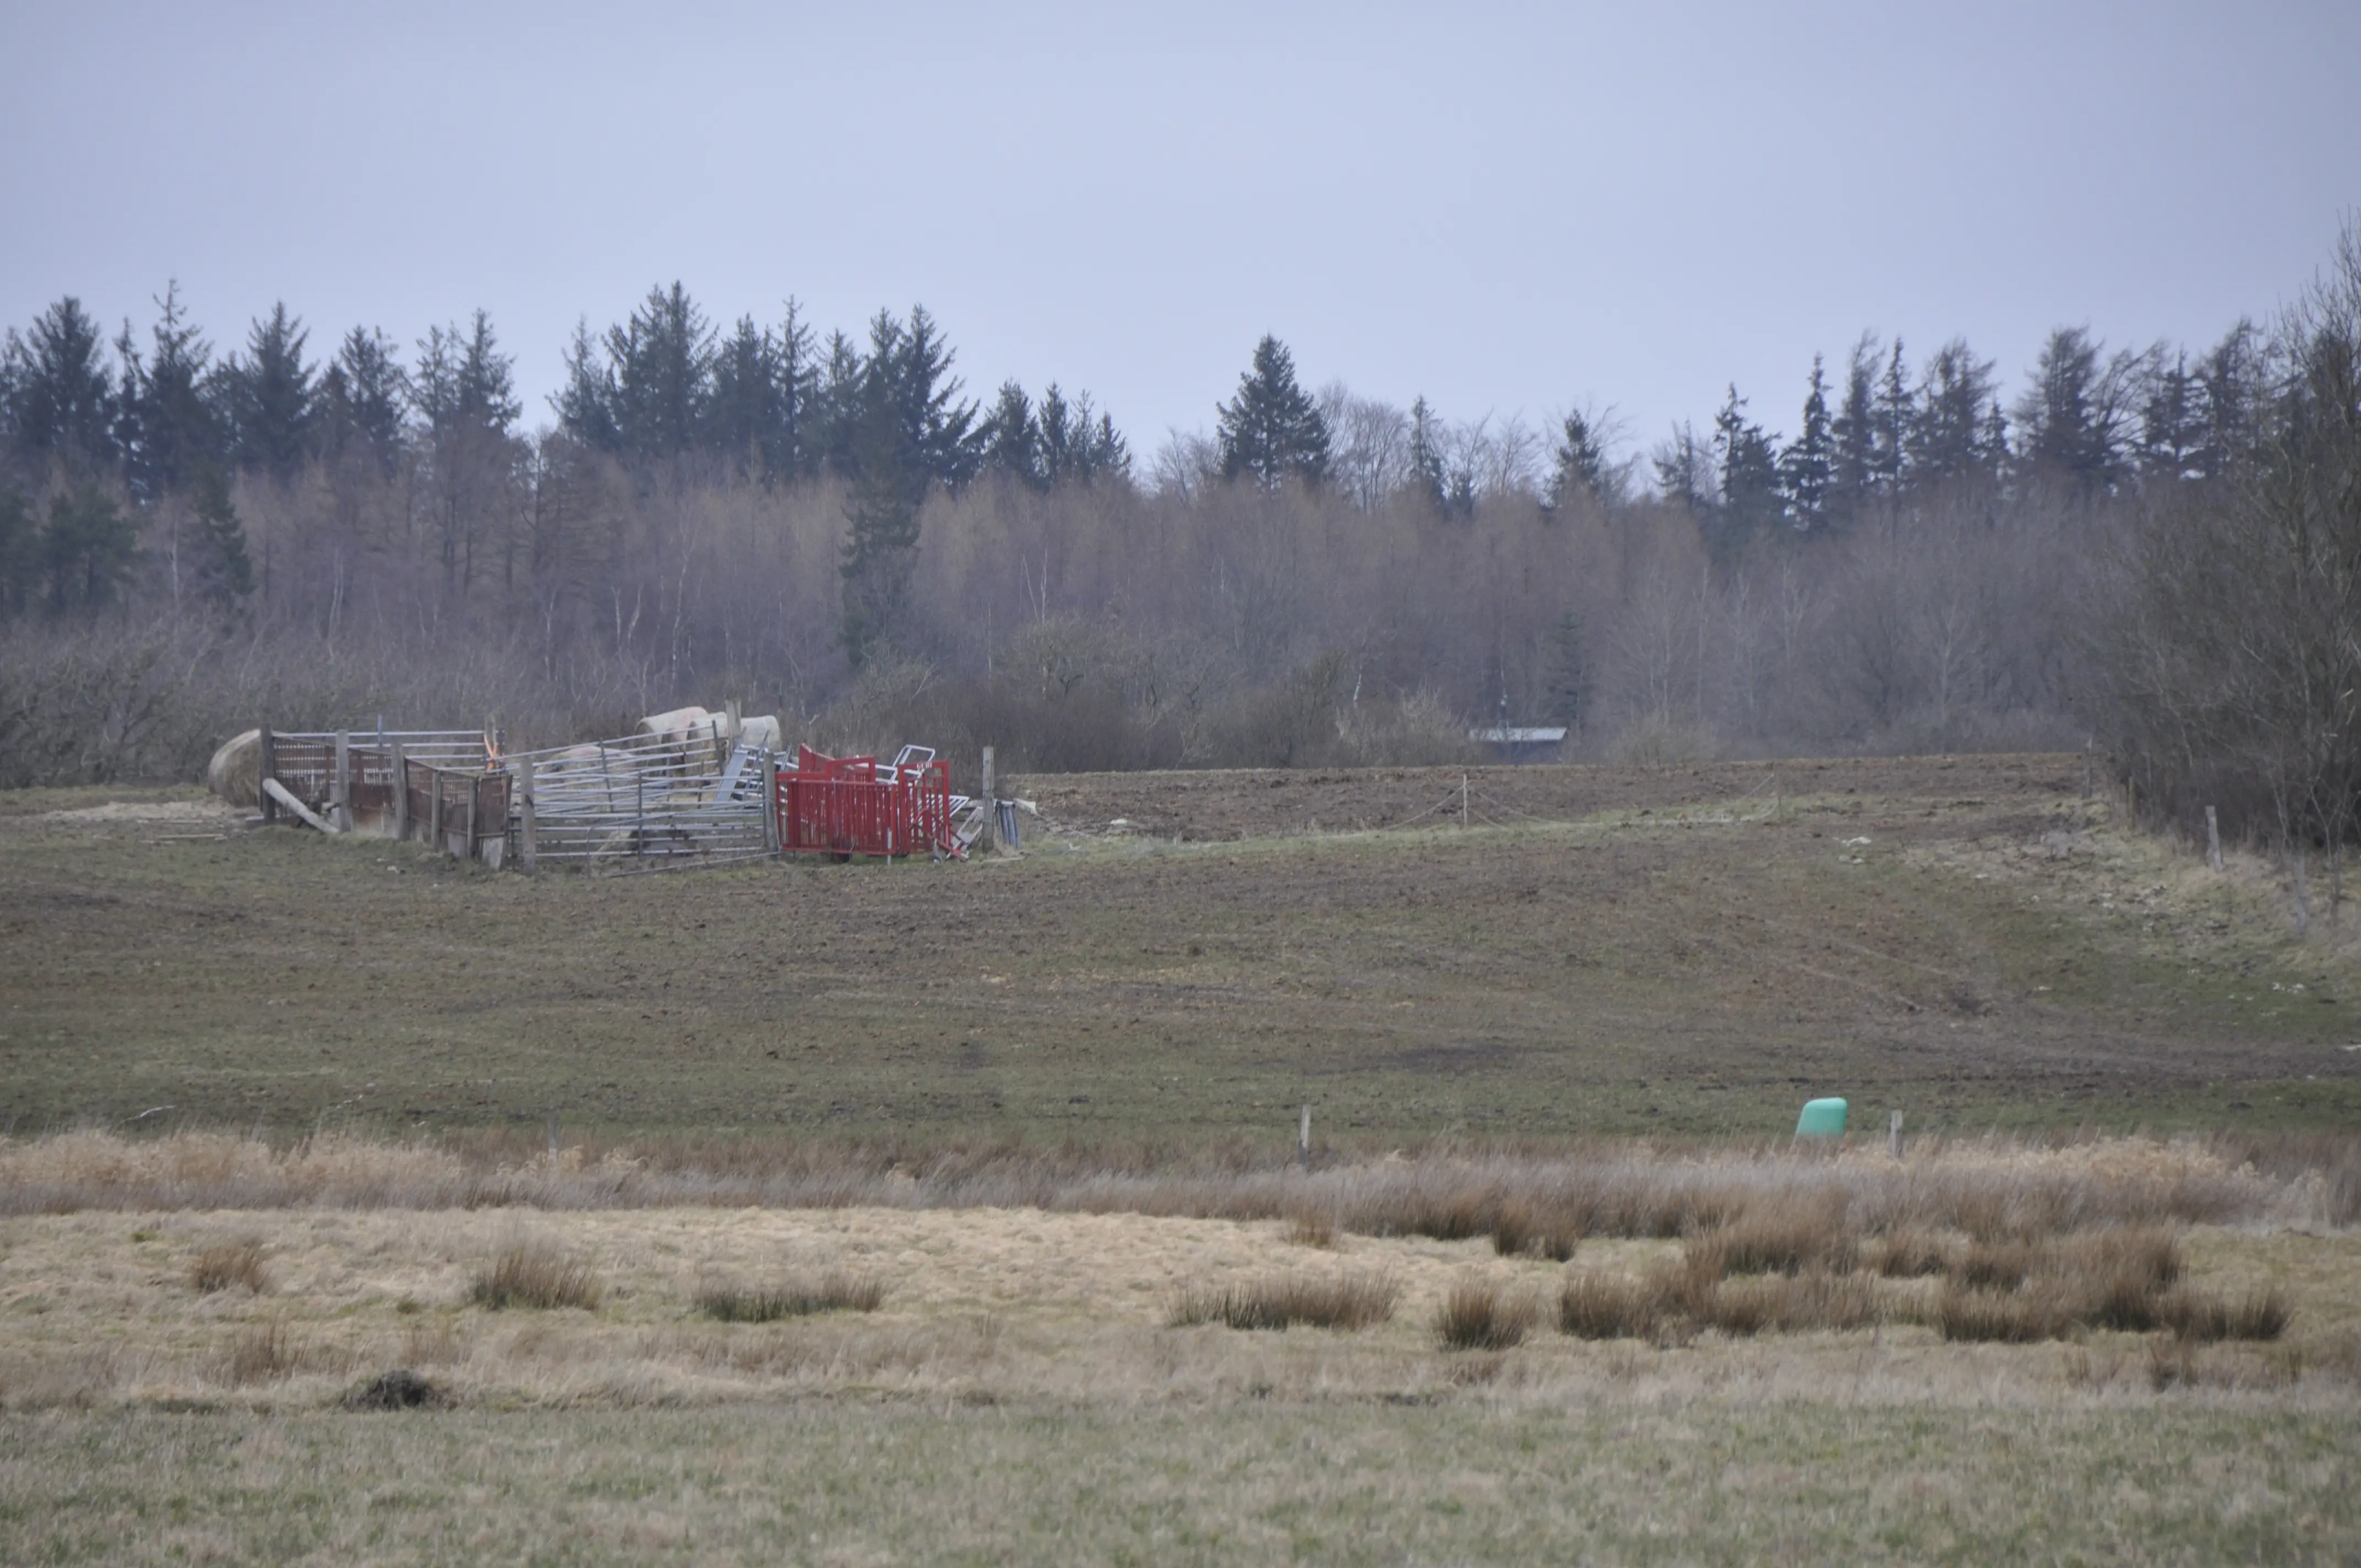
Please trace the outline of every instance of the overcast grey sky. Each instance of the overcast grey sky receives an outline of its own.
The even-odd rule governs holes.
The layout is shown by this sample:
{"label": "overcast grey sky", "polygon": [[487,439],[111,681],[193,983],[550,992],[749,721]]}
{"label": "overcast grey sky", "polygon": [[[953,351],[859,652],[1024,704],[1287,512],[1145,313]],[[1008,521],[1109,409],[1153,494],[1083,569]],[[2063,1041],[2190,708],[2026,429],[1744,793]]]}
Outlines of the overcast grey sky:
{"label": "overcast grey sky", "polygon": [[531,422],[544,422],[573,322],[619,320],[653,283],[679,278],[716,318],[774,317],[792,292],[824,329],[922,301],[946,328],[974,395],[1009,377],[1092,390],[1146,457],[1171,426],[1207,426],[1265,330],[1290,345],[1303,378],[1404,402],[1422,392],[1454,419],[1616,404],[1638,450],[1682,416],[1705,422],[1732,378],[1772,428],[1791,429],[1812,352],[1838,360],[1864,327],[1904,336],[1916,354],[1961,333],[2015,384],[2049,326],[2086,322],[2112,343],[2209,342],[2243,313],[2266,313],[2306,282],[2361,194],[2361,4],[2295,4],[1170,5],[38,5],[0,6],[0,320],[20,326],[61,293],[144,330],[169,278],[221,348],[282,297],[326,350],[349,324],[381,325],[403,343],[483,305],[516,361]]}

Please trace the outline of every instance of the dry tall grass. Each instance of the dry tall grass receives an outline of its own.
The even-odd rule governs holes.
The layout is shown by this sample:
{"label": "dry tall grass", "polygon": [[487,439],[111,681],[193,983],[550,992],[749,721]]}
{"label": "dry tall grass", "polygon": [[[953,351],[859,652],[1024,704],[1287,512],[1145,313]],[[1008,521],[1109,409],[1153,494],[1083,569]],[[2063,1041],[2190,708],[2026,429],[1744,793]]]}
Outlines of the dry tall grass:
{"label": "dry tall grass", "polygon": [[596,1310],[603,1296],[602,1288],[588,1264],[537,1243],[509,1245],[475,1275],[469,1286],[469,1300],[493,1310],[515,1307],[544,1310],[576,1308]]}
{"label": "dry tall grass", "polygon": [[1555,1148],[1474,1148],[1449,1144],[1301,1170],[1275,1148],[842,1143],[815,1140],[585,1143],[550,1159],[537,1136],[480,1133],[437,1144],[382,1142],[329,1134],[287,1145],[193,1131],[149,1140],[88,1132],[0,1141],[0,1213],[60,1213],[88,1210],[526,1207],[555,1211],[686,1206],[1004,1208],[1256,1220],[1318,1213],[1337,1232],[1366,1235],[1510,1236],[1522,1252],[1538,1237],[1676,1238],[1734,1226],[1752,1251],[1795,1249],[1794,1225],[1840,1212],[1845,1231],[1869,1238],[1954,1232],[1990,1245],[2113,1225],[2223,1223],[2341,1227],[2361,1223],[2361,1134],[2268,1136],[1926,1139],[1902,1162],[1864,1146],[1830,1158],[1796,1156],[1781,1145],[1670,1146],[1609,1139]]}
{"label": "dry tall grass", "polygon": [[258,1240],[247,1239],[212,1245],[202,1250],[191,1263],[189,1273],[192,1287],[203,1295],[238,1287],[257,1295],[269,1293],[273,1284],[266,1266],[264,1247]]}
{"label": "dry tall grass", "polygon": [[697,1293],[696,1305],[702,1313],[719,1321],[761,1323],[830,1311],[874,1312],[883,1304],[887,1290],[883,1279],[845,1272],[829,1272],[807,1278],[795,1279],[766,1287],[746,1287],[730,1284],[710,1284]]}
{"label": "dry tall grass", "polygon": [[1531,1296],[1492,1280],[1470,1277],[1455,1282],[1438,1310],[1433,1325],[1437,1343],[1444,1350],[1506,1350],[1521,1344],[1540,1316],[1538,1305]]}
{"label": "dry tall grass", "polygon": [[1217,1322],[1235,1330],[1283,1330],[1298,1325],[1353,1332],[1389,1320],[1400,1295],[1400,1286],[1384,1274],[1346,1273],[1326,1276],[1290,1274],[1241,1284],[1188,1288],[1176,1297],[1166,1317],[1168,1326],[1181,1327]]}

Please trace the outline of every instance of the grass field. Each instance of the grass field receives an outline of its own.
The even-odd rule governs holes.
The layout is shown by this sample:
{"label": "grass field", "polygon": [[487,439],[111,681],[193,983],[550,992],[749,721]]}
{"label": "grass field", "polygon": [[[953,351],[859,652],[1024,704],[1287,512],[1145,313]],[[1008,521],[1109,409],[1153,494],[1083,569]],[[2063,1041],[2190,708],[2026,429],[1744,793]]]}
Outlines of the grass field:
{"label": "grass field", "polygon": [[[1502,771],[1440,773],[1035,778],[1025,857],[974,865],[803,865],[645,877],[491,874],[392,846],[246,827],[186,791],[26,792],[0,809],[0,1562],[2345,1562],[2361,1551],[2361,1061],[2355,951],[2325,909],[2301,938],[2269,868],[2236,854],[2222,874],[2084,798],[2080,758]],[[1784,1146],[1800,1099],[1843,1092],[1869,1134],[1835,1151]],[[1358,1304],[1279,1331],[1259,1302]],[[1319,1146],[1301,1168],[1285,1158],[1307,1102]],[[1907,1157],[1884,1152],[1885,1109],[1908,1113]],[[1462,1349],[1466,1301],[1499,1332]]]}
{"label": "grass field", "polygon": [[[0,1124],[23,1131],[121,1123],[395,1132],[561,1125],[578,1134],[1281,1142],[1308,1102],[1322,1136],[1355,1147],[1449,1135],[1555,1138],[1585,1132],[1718,1136],[1783,1133],[1807,1093],[1845,1093],[1866,1123],[1903,1108],[1915,1128],[2352,1125],[2361,1115],[2351,954],[2325,938],[2296,941],[2278,884],[2252,861],[2217,878],[2190,853],[2118,829],[2071,758],[1822,763],[1816,772],[1528,769],[1478,774],[1469,828],[1431,812],[1393,829],[1309,832],[1324,799],[1341,821],[1390,821],[1446,799],[1458,774],[1145,776],[1018,782],[1044,808],[1022,861],[977,865],[800,865],[645,878],[494,874],[384,843],[242,830],[183,795],[19,798],[0,823]],[[1108,829],[1118,817],[1167,836]]]}

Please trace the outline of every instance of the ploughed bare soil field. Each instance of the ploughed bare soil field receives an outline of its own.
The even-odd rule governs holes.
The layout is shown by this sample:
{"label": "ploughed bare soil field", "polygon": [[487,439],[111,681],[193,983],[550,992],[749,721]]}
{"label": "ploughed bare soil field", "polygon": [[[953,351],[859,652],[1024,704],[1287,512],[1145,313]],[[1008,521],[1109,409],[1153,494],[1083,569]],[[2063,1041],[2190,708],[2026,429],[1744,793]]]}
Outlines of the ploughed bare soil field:
{"label": "ploughed bare soil field", "polygon": [[[1024,855],[968,865],[806,864],[646,876],[492,873],[387,843],[264,830],[187,791],[29,792],[0,800],[0,1562],[2346,1562],[2361,1550],[2361,1033],[2347,919],[2297,936],[2274,869],[2127,832],[2073,757],[1624,769],[1441,771],[1029,778]],[[1799,1102],[1847,1095],[1857,1133],[1839,1146],[1787,1144]],[[1886,1110],[1908,1115],[1903,1157],[1886,1150]]]}
{"label": "ploughed bare soil field", "polygon": [[1019,779],[1037,806],[1022,859],[979,864],[807,864],[642,877],[491,873],[401,846],[258,829],[186,793],[27,794],[0,820],[0,1125],[23,1133],[91,1124],[436,1133],[461,1127],[640,1135],[1290,1142],[1305,1102],[1323,1142],[1380,1148],[1420,1138],[1781,1135],[1806,1094],[1845,1094],[1860,1127],[1901,1108],[1914,1128],[2349,1125],[2361,1119],[2361,1054],[2348,956],[2323,919],[2299,942],[2274,873],[2239,857],[2219,876],[2184,848],[2121,831],[2106,801],[2084,799],[2080,758],[2034,757],[1648,769],[1503,768],[1474,774],[1462,828],[1456,771]]}

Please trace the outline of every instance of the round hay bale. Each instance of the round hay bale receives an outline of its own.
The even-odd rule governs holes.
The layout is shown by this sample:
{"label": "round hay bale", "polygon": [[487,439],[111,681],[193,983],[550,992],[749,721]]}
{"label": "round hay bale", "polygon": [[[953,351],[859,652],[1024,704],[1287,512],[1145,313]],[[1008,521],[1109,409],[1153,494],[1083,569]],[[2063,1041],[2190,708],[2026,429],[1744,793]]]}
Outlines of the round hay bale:
{"label": "round hay bale", "polygon": [[736,740],[740,744],[774,751],[780,749],[783,737],[783,726],[776,716],[756,716],[744,718]]}
{"label": "round hay bale", "polygon": [[691,706],[644,717],[638,726],[639,733],[675,740],[684,738],[693,731],[708,733],[713,716],[702,706]]}
{"label": "round hay bale", "polygon": [[236,735],[218,748],[208,763],[207,781],[210,791],[229,805],[252,807],[259,805],[259,729],[252,729]]}

